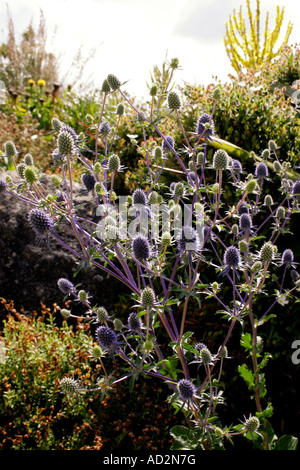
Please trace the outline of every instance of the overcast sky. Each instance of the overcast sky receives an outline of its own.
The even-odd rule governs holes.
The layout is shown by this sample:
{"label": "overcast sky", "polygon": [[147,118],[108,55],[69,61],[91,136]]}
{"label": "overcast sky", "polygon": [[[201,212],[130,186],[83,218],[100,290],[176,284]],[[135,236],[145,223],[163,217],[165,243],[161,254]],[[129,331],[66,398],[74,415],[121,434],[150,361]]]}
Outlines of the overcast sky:
{"label": "overcast sky", "polygon": [[[223,40],[225,32],[225,24],[233,10],[242,5],[246,17],[246,0],[55,0],[0,0],[0,42],[7,40],[7,6],[14,22],[16,36],[20,37],[31,21],[36,28],[39,24],[40,10],[44,13],[48,34],[48,49],[61,57],[66,71],[77,50],[81,47],[84,54],[88,55],[93,47],[98,48],[88,66],[87,77],[92,76],[96,87],[101,86],[108,73],[116,74],[121,81],[129,80],[125,87],[128,91],[136,96],[141,97],[147,93],[146,83],[155,64],[161,65],[167,55],[168,60],[177,56],[183,69],[176,74],[176,81],[181,85],[183,80],[193,84],[209,84],[216,77],[223,82],[228,81],[228,73],[234,73],[225,51]],[[285,18],[282,30],[285,32],[289,19],[294,24],[293,32],[290,38],[291,45],[300,42],[300,8],[298,0],[261,0],[261,16],[264,21],[266,11],[270,11],[270,29],[274,24],[276,5],[285,6]],[[251,0],[252,11],[255,11],[256,0]]]}

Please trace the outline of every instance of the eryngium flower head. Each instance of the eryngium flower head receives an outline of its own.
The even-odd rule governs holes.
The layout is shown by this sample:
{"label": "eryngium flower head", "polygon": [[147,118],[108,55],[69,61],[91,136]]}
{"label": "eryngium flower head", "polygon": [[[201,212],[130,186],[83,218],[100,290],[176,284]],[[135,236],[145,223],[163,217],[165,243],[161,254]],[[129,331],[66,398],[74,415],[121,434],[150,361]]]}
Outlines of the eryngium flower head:
{"label": "eryngium flower head", "polygon": [[155,294],[152,288],[148,287],[146,287],[142,290],[141,295],[141,299],[140,301],[142,306],[151,308],[154,306],[155,302]]}
{"label": "eryngium flower head", "polygon": [[179,397],[184,401],[186,401],[191,400],[194,396],[196,392],[196,388],[190,380],[186,379],[182,379],[177,383],[177,388],[179,393]]}
{"label": "eryngium flower head", "polygon": [[17,155],[17,151],[15,145],[12,141],[7,141],[5,144],[5,155],[10,158],[15,156]]}
{"label": "eryngium flower head", "polygon": [[34,163],[34,161],[32,155],[28,153],[28,154],[25,155],[24,160],[24,164],[30,166],[28,165],[33,165]]}
{"label": "eryngium flower head", "polygon": [[260,423],[259,419],[255,416],[251,416],[246,420],[244,424],[245,426],[246,431],[253,433],[257,431],[260,425]]}
{"label": "eryngium flower head", "polygon": [[87,190],[88,191],[89,191],[93,190],[96,182],[96,180],[93,174],[88,173],[84,173],[82,176],[82,181],[84,185]]}
{"label": "eryngium flower head", "polygon": [[233,172],[239,175],[242,171],[242,166],[240,161],[236,159],[233,159],[232,162],[232,168]]}
{"label": "eryngium flower head", "polygon": [[242,202],[240,206],[238,208],[237,212],[240,217],[243,214],[249,214],[249,209],[245,202]]}
{"label": "eryngium flower head", "polygon": [[211,137],[215,132],[214,122],[212,118],[208,113],[203,113],[199,118],[196,127],[196,132],[197,134],[202,136],[206,135],[207,137]]}
{"label": "eryngium flower head", "polygon": [[98,309],[97,307],[96,313],[97,319],[100,323],[104,323],[109,319],[109,315],[107,311],[104,307],[99,307]]}
{"label": "eryngium flower head", "polygon": [[54,117],[51,121],[52,129],[57,132],[59,131],[63,124],[58,118]]}
{"label": "eryngium flower head", "polygon": [[300,196],[300,180],[299,180],[295,182],[292,188],[292,195],[295,196]]}
{"label": "eryngium flower head", "polygon": [[135,312],[131,312],[128,318],[128,329],[134,332],[140,331],[142,327],[142,322],[141,318],[138,318],[138,314]]}
{"label": "eryngium flower head", "polygon": [[114,154],[113,154],[109,157],[108,162],[108,169],[112,172],[118,172],[120,169],[120,159],[118,155]]}
{"label": "eryngium flower head", "polygon": [[260,251],[260,259],[264,262],[269,262],[273,260],[274,256],[274,247],[272,243],[270,242],[266,242],[262,247]]}
{"label": "eryngium flower head", "polygon": [[169,108],[173,110],[178,109],[181,107],[181,102],[179,97],[177,93],[172,91],[168,94],[168,104]]}
{"label": "eryngium flower head", "polygon": [[189,226],[184,226],[181,231],[181,234],[178,240],[178,249],[180,252],[185,251],[198,251],[200,247],[200,242],[199,237],[197,232],[194,228]]}
{"label": "eryngium flower head", "polygon": [[167,136],[166,136],[164,141],[163,139],[162,149],[167,152],[170,152],[171,150],[170,148],[166,142],[167,141],[173,149],[174,147],[174,140],[172,136]]}
{"label": "eryngium flower head", "polygon": [[75,291],[75,287],[73,283],[67,279],[65,278],[59,278],[57,282],[58,287],[63,294],[67,295],[74,291]]}
{"label": "eryngium flower head", "polygon": [[100,347],[104,350],[108,350],[113,351],[117,349],[118,345],[117,335],[115,331],[110,328],[106,326],[100,326],[95,330],[96,338]]}
{"label": "eryngium flower head", "polygon": [[200,350],[200,358],[202,363],[205,364],[210,364],[212,360],[212,356],[211,353],[208,348],[205,347]]}
{"label": "eryngium flower head", "polygon": [[216,170],[225,170],[228,168],[229,162],[229,158],[228,154],[225,150],[221,149],[219,149],[214,153],[213,160],[213,168]]}
{"label": "eryngium flower head", "polygon": [[108,132],[109,134],[111,128],[109,123],[104,121],[105,122],[101,122],[99,129],[100,134],[107,135],[108,135]]}
{"label": "eryngium flower head", "polygon": [[120,116],[122,116],[124,114],[125,108],[123,103],[119,103],[116,109],[116,114]]}
{"label": "eryngium flower head", "polygon": [[133,204],[136,205],[140,204],[142,205],[146,205],[147,203],[147,198],[145,192],[141,189],[137,188],[133,193],[132,196],[133,200]]}
{"label": "eryngium flower head", "polygon": [[231,246],[227,248],[224,255],[224,264],[229,267],[237,267],[240,263],[240,254],[239,250],[235,247],[233,246]]}
{"label": "eryngium flower head", "polygon": [[60,380],[60,387],[62,388],[63,392],[70,395],[77,394],[79,388],[79,384],[78,381],[72,378],[68,377],[65,377]]}
{"label": "eryngium flower head", "polygon": [[292,250],[290,249],[285,249],[282,255],[281,262],[287,266],[287,267],[291,267],[293,263],[294,259],[294,255]]}
{"label": "eryngium flower head", "polygon": [[252,227],[252,221],[250,215],[246,213],[242,213],[244,214],[241,214],[239,222],[240,229],[244,231],[250,231],[250,230]]}
{"label": "eryngium flower head", "polygon": [[268,169],[267,165],[264,162],[260,162],[257,166],[255,172],[255,176],[259,179],[263,179],[267,177],[268,175]]}
{"label": "eryngium flower head", "polygon": [[149,243],[146,237],[141,234],[136,236],[135,237],[132,242],[132,246],[133,252],[134,255],[137,260],[146,260],[149,258],[150,252],[150,248]]}
{"label": "eryngium flower head", "polygon": [[6,190],[7,184],[5,180],[4,182],[4,180],[0,178],[0,194],[4,192]]}
{"label": "eryngium flower head", "polygon": [[106,94],[108,94],[111,90],[109,83],[107,79],[106,78],[103,82],[101,90],[103,92]]}
{"label": "eryngium flower head", "polygon": [[31,210],[28,217],[29,223],[31,227],[35,232],[38,235],[44,235],[50,230],[53,228],[53,221],[52,219],[44,210],[35,208]]}
{"label": "eryngium flower head", "polygon": [[111,74],[110,73],[107,77],[107,79],[109,86],[113,89],[111,90],[116,90],[121,86],[121,82],[119,80],[115,75]]}
{"label": "eryngium flower head", "polygon": [[75,143],[73,135],[67,130],[63,130],[61,129],[58,135],[58,142],[57,140],[59,154],[62,155],[70,155],[74,154],[76,149],[75,147]]}

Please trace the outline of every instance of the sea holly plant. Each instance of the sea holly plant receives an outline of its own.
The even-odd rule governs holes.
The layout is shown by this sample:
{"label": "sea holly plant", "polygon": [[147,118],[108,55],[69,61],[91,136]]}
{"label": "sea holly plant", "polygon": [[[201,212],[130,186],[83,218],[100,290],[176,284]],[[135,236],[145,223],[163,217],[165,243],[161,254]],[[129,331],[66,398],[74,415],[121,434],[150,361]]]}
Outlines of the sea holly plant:
{"label": "sea holly plant", "polygon": [[[95,345],[92,356],[101,364],[102,375],[89,388],[83,387],[78,379],[61,377],[61,391],[78,398],[84,393],[97,391],[104,395],[120,380],[127,380],[132,390],[135,382],[149,376],[164,382],[170,393],[169,402],[177,415],[183,415],[183,424],[172,429],[173,449],[225,449],[234,444],[235,435],[243,435],[260,449],[295,448],[297,439],[290,436],[276,437],[270,423],[273,410],[268,398],[264,369],[271,358],[265,350],[259,330],[273,318],[275,308],[287,302],[297,302],[299,287],[297,263],[290,248],[279,254],[277,239],[289,232],[291,219],[299,215],[300,181],[280,160],[279,150],[272,139],[259,157],[252,154],[251,171],[243,169],[243,163],[236,158],[237,147],[216,137],[213,114],[218,102],[218,93],[212,94],[212,110],[204,110],[193,129],[183,129],[181,98],[169,84],[179,64],[177,58],[169,62],[170,78],[155,101],[152,86],[149,108],[138,109],[123,90],[124,84],[111,73],[102,83],[103,102],[100,115],[90,120],[89,136],[94,135],[96,145],[93,151],[88,148],[84,134],[77,135],[73,129],[54,117],[52,123],[57,142],[51,157],[55,170],[47,187],[44,183],[44,175],[35,165],[33,156],[29,155],[17,163],[18,152],[11,141],[6,146],[6,152],[16,167],[16,176],[7,176],[0,179],[0,191],[22,200],[28,210],[28,223],[36,235],[38,243],[50,243],[53,239],[77,256],[81,265],[103,270],[131,291],[126,318],[119,318],[107,311],[106,306],[94,304],[92,295],[69,279],[59,278],[56,286],[67,298],[81,303],[85,310],[83,318],[94,326]],[[106,122],[104,110],[107,96],[113,93],[118,96],[121,104],[130,108],[138,126],[142,127],[143,143],[135,142],[145,158],[148,176],[131,195],[116,194],[114,185],[119,173],[123,171],[122,157],[113,150],[116,141],[115,122]],[[222,423],[218,413],[226,401],[223,373],[231,359],[231,336],[236,329],[241,332],[241,346],[246,360],[237,369],[251,393],[252,413],[244,417],[242,410],[235,423]],[[221,318],[227,323],[222,339],[215,349],[203,343],[189,327],[189,319],[198,305],[204,310],[207,302],[214,303],[216,322]],[[82,189],[96,204],[95,216],[92,221],[79,213],[72,169],[75,163],[82,171]],[[123,377],[108,369],[108,363],[114,365],[116,356],[124,362]],[[163,130],[172,127],[182,136],[180,148],[176,148],[174,136]],[[168,187],[161,179],[166,171],[175,178]],[[77,317],[71,308],[61,308],[64,318]],[[279,202],[274,204],[270,191],[273,184],[279,194]],[[70,247],[63,233],[71,234],[77,242]],[[225,197],[228,186],[232,195],[230,205]],[[281,280],[273,283],[274,269]],[[261,298],[270,302],[263,310]],[[177,168],[168,168],[171,160]],[[202,324],[204,331],[210,327]]]}

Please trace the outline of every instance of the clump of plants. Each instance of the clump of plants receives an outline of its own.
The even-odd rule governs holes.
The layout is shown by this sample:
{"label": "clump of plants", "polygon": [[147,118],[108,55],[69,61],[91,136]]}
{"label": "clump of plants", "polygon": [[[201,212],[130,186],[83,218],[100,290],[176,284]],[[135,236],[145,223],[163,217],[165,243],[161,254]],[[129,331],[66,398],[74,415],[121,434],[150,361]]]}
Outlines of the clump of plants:
{"label": "clump of plants", "polygon": [[[58,288],[67,298],[80,303],[84,308],[83,320],[92,325],[97,346],[92,350],[102,367],[99,377],[88,386],[78,378],[62,374],[60,384],[62,391],[72,396],[105,392],[126,379],[131,391],[137,382],[150,378],[161,381],[169,392],[168,401],[177,416],[182,416],[182,424],[174,426],[171,431],[174,442],[171,449],[226,449],[234,445],[235,439],[244,436],[252,447],[267,450],[297,447],[297,438],[292,436],[278,436],[272,427],[273,406],[268,397],[265,370],[272,359],[264,347],[263,334],[281,305],[298,303],[299,279],[295,254],[288,245],[280,252],[279,241],[290,231],[292,219],[297,219],[299,213],[300,177],[290,168],[275,139],[270,139],[267,146],[258,152],[251,152],[252,170],[246,170],[238,158],[239,148],[216,137],[217,129],[214,118],[221,97],[217,89],[213,95],[211,105],[199,115],[192,131],[185,129],[181,118],[184,102],[169,81],[163,90],[153,90],[158,102],[148,112],[134,105],[123,91],[124,84],[112,73],[102,82],[103,110],[107,96],[114,94],[135,112],[138,123],[142,128],[147,175],[129,197],[116,191],[116,183],[125,166],[114,146],[117,133],[103,117],[103,112],[90,124],[96,135],[95,151],[86,148],[84,138],[56,117],[52,122],[57,141],[51,157],[61,172],[52,176],[53,191],[47,192],[33,160],[21,162],[17,167],[17,177],[1,178],[1,191],[23,200],[28,210],[28,222],[40,243],[51,243],[52,238],[78,257],[81,269],[88,266],[105,271],[131,290],[131,296],[125,318],[113,315],[102,305],[94,305],[92,292],[87,292],[70,279],[58,278]],[[222,410],[226,402],[226,385],[223,380],[227,366],[233,360],[240,360],[237,371],[249,393],[250,410],[235,409],[234,422],[222,422]],[[210,304],[213,322],[222,321],[226,326],[218,337],[218,344],[207,345],[189,326],[195,303],[203,310]],[[82,165],[82,189],[98,202],[94,220],[78,217],[71,170],[78,160]],[[239,333],[242,356],[232,357],[231,339],[235,333]],[[115,374],[112,358],[124,361],[125,368],[121,378]],[[77,316],[72,309],[64,308],[60,311],[66,320]],[[74,245],[68,246],[63,237],[64,230],[74,235]],[[168,65],[172,75],[179,67],[179,59],[172,59]],[[5,153],[14,160],[17,151],[10,142]],[[181,146],[177,146],[174,137],[175,132],[182,135]],[[168,121],[172,131],[166,135],[161,129]],[[168,186],[162,178],[166,172],[173,179]],[[225,196],[228,187],[231,193],[230,203]],[[207,323],[202,329],[210,329]]]}

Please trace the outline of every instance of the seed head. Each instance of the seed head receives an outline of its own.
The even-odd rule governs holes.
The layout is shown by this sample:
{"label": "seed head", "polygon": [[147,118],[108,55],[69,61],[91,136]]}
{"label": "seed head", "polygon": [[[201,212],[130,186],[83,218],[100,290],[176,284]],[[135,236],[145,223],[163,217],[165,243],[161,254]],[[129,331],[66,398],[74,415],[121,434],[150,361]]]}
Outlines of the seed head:
{"label": "seed head", "polygon": [[281,171],[282,167],[280,163],[276,160],[273,163],[273,168],[275,172],[279,173]]}
{"label": "seed head", "polygon": [[34,164],[33,158],[31,154],[29,154],[29,153],[25,155],[24,160],[24,164],[29,166]]}
{"label": "seed head", "polygon": [[54,131],[59,132],[59,131],[63,124],[62,123],[58,118],[54,117],[55,118],[52,118],[51,122],[52,128]]}
{"label": "seed head", "polygon": [[268,194],[265,196],[264,203],[267,207],[269,207],[273,204],[273,200],[271,195],[269,194]]}
{"label": "seed head", "polygon": [[63,318],[67,319],[69,318],[71,313],[70,310],[63,308],[60,312],[63,317]]}
{"label": "seed head", "polygon": [[154,306],[155,302],[155,294],[152,288],[148,287],[146,287],[142,290],[141,295],[141,304],[142,306],[151,308]]}
{"label": "seed head", "polygon": [[157,85],[153,85],[150,89],[150,92],[149,92],[151,96],[155,96],[157,94],[158,90],[158,89]]}
{"label": "seed head", "polygon": [[262,247],[260,251],[260,259],[264,262],[269,262],[273,260],[275,252],[273,244],[270,242],[266,242]]}
{"label": "seed head", "polygon": [[256,189],[257,185],[257,181],[254,179],[250,179],[247,183],[245,189],[247,193],[253,193]]}
{"label": "seed head", "polygon": [[245,423],[245,428],[248,432],[252,433],[257,431],[260,425],[260,421],[259,420],[256,416],[251,416],[253,417],[248,418]]}
{"label": "seed head", "polygon": [[215,153],[213,157],[213,168],[216,170],[226,170],[228,167],[229,161],[229,157],[227,152],[222,149],[218,149]]}
{"label": "seed head", "polygon": [[114,154],[113,154],[109,157],[108,162],[108,169],[112,172],[118,172],[120,169],[120,159],[118,155]]}
{"label": "seed head", "polygon": [[116,109],[116,114],[120,116],[122,116],[124,113],[125,112],[125,108],[123,103],[119,103]]}
{"label": "seed head", "polygon": [[96,311],[97,320],[101,323],[105,323],[109,318],[109,315],[107,311],[104,307],[99,307]]}
{"label": "seed head", "polygon": [[78,381],[72,378],[68,377],[64,377],[64,378],[60,380],[60,385],[64,393],[72,395],[75,394],[77,394],[79,387]]}
{"label": "seed head", "polygon": [[31,210],[28,217],[29,223],[31,227],[35,232],[38,235],[45,235],[48,231],[52,229],[53,225],[53,221],[52,219],[44,210],[35,208]]}
{"label": "seed head", "polygon": [[221,350],[221,347],[219,348],[218,353],[221,359],[222,357],[223,359],[228,357],[228,351],[226,346],[224,346]]}
{"label": "seed head", "polygon": [[140,235],[135,236],[132,243],[132,247],[134,255],[137,260],[146,260],[149,258],[150,252],[150,248],[149,243],[146,237],[140,234]]}
{"label": "seed head", "polygon": [[7,141],[5,144],[5,155],[10,158],[15,156],[17,155],[17,151],[15,145],[12,141]]}
{"label": "seed head", "polygon": [[57,140],[59,154],[62,155],[71,155],[75,153],[75,144],[74,139],[70,132],[66,130],[60,130],[59,134],[58,135],[58,142]]}
{"label": "seed head", "polygon": [[281,206],[279,207],[278,208],[276,212],[276,217],[279,219],[284,219],[285,215],[285,208]]}
{"label": "seed head", "polygon": [[28,184],[32,184],[37,181],[39,176],[38,173],[38,168],[33,165],[29,166],[26,166],[24,170],[24,175],[25,179]]}
{"label": "seed head", "polygon": [[205,364],[209,364],[212,360],[212,357],[210,352],[208,348],[202,348],[200,351],[200,357],[201,361]]}
{"label": "seed head", "polygon": [[121,85],[121,83],[118,78],[114,75],[113,74],[109,74],[107,77],[107,79],[108,83],[112,90],[117,90]]}
{"label": "seed head", "polygon": [[168,105],[170,109],[175,110],[180,108],[181,106],[181,102],[179,97],[177,93],[172,91],[168,94]]}

